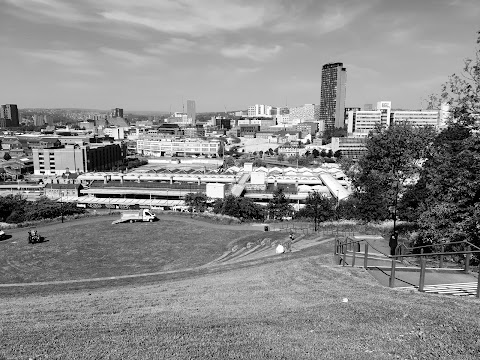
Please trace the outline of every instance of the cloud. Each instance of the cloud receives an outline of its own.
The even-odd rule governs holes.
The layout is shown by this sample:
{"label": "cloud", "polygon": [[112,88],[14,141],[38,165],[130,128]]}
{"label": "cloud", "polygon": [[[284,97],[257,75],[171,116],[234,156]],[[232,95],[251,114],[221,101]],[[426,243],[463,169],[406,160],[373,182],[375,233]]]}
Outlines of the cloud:
{"label": "cloud", "polygon": [[249,74],[256,73],[262,70],[261,69],[260,67],[247,68],[243,67],[239,67],[234,69],[235,73],[240,74]]}
{"label": "cloud", "polygon": [[103,75],[103,72],[95,68],[89,53],[83,51],[75,50],[46,49],[44,50],[38,50],[34,51],[30,50],[20,50],[20,54],[25,57],[29,61],[40,61],[56,65],[56,69],[80,75],[91,76],[98,76]]}
{"label": "cloud", "polygon": [[230,47],[222,48],[220,51],[222,55],[228,58],[243,58],[261,62],[270,60],[282,50],[282,48],[280,45],[276,45],[272,48],[261,47],[249,44],[245,44],[234,47]]}
{"label": "cloud", "polygon": [[83,66],[88,64],[89,62],[88,58],[85,52],[74,50],[38,50],[36,51],[24,51],[23,53],[31,59],[42,60],[48,62],[70,67]]}
{"label": "cloud", "polygon": [[4,0],[9,8],[7,7],[8,10],[18,16],[25,17],[38,22],[48,22],[52,19],[58,20],[65,23],[73,23],[84,22],[92,19],[88,16],[77,7],[72,4],[65,1],[57,0]]}
{"label": "cloud", "polygon": [[187,0],[168,1],[164,0],[143,0],[140,5],[135,1],[102,0],[103,11],[98,12],[102,17],[109,21],[140,26],[166,33],[187,35],[197,37],[226,31],[233,32],[244,29],[261,27],[266,16],[265,7],[254,4],[248,5],[241,1],[234,1],[212,0],[207,1]]}
{"label": "cloud", "polygon": [[101,47],[99,50],[103,53],[109,56],[114,58],[122,64],[129,66],[143,66],[148,64],[152,62],[153,58],[149,56],[142,55],[129,51],[121,50],[105,47]]}
{"label": "cloud", "polygon": [[337,1],[333,3],[317,2],[293,2],[294,6],[279,8],[277,6],[277,14],[269,30],[275,33],[303,33],[315,36],[326,34],[346,27],[352,22],[373,6],[379,0],[365,0],[361,2]]}
{"label": "cloud", "polygon": [[432,54],[439,55],[445,55],[451,53],[459,48],[459,45],[457,44],[445,42],[429,42],[431,43],[419,44],[420,48],[427,51],[431,52]]}
{"label": "cloud", "polygon": [[146,48],[145,49],[146,52],[157,55],[165,55],[179,53],[187,53],[192,51],[197,48],[197,44],[193,41],[181,38],[172,38],[167,41],[163,43],[153,45]]}

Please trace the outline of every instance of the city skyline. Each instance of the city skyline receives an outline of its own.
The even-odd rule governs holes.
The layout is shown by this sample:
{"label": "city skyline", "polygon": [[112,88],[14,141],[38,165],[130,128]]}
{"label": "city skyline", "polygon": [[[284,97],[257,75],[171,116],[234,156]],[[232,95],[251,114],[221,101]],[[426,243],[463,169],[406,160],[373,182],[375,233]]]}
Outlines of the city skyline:
{"label": "city skyline", "polygon": [[269,104],[275,106],[296,106],[307,103],[320,104],[321,70],[323,63],[342,62],[348,70],[346,106],[359,106],[385,99],[395,102],[398,107],[416,109],[427,106],[420,101],[430,93],[440,91],[440,86],[452,74],[461,70],[464,58],[473,56],[480,6],[475,0],[433,0],[396,2],[387,0],[349,1],[305,1],[293,2],[266,0],[262,1],[161,1],[143,0],[141,6],[126,0],[85,1],[67,2],[56,0],[6,0],[0,11],[0,46],[4,49],[1,62],[3,87],[0,91],[0,103],[13,103],[22,108],[107,108],[118,103],[127,111],[181,111],[183,98],[195,99],[198,112],[245,109],[252,104]]}

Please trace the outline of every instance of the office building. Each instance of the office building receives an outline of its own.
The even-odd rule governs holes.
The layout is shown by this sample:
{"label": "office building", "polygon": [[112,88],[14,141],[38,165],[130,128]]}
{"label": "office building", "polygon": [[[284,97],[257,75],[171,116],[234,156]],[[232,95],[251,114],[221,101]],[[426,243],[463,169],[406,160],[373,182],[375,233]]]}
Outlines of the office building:
{"label": "office building", "polygon": [[361,156],[367,151],[366,145],[367,137],[357,137],[359,138],[351,137],[332,137],[332,141],[331,144],[333,153],[340,151],[342,157],[348,158],[356,160]]}
{"label": "office building", "polygon": [[381,115],[381,125],[384,127],[389,127],[391,124],[391,101],[381,101],[377,103],[377,111],[379,111]]}
{"label": "office building", "polygon": [[19,125],[19,114],[18,110],[17,105],[13,104],[8,104],[4,105],[1,105],[0,110],[0,128],[14,127],[18,127]]}
{"label": "office building", "polygon": [[187,100],[187,121],[191,123],[191,124],[195,126],[196,124],[196,104],[194,100]]}
{"label": "office building", "polygon": [[60,148],[53,148],[33,149],[32,151],[35,175],[61,175],[68,171],[78,173],[83,173],[91,171],[98,171],[111,170],[122,164],[126,154],[126,145],[122,143],[108,144],[95,144],[86,144],[66,145]]}
{"label": "office building", "polygon": [[345,117],[346,79],[346,68],[343,67],[343,63],[331,63],[323,65],[322,69],[321,91],[320,108],[320,122],[323,122],[324,130],[331,130],[335,128],[343,128],[345,124]]}
{"label": "office building", "polygon": [[115,108],[113,109],[112,109],[111,113],[111,117],[116,118],[118,117],[123,118],[123,109],[119,108]]}
{"label": "office building", "polygon": [[137,140],[137,152],[146,156],[158,157],[165,156],[192,155],[205,155],[215,157],[217,156],[221,147],[221,143],[217,141],[189,140],[184,140],[158,139],[147,137],[145,137]]}
{"label": "office building", "polygon": [[248,107],[248,113],[247,117],[251,118],[258,117],[272,117],[272,112],[273,110],[272,106],[260,104],[256,104],[256,105]]}
{"label": "office building", "polygon": [[313,104],[306,104],[301,106],[289,108],[289,116],[292,123],[297,124],[305,122],[311,122],[319,120],[320,110],[320,106]]}
{"label": "office building", "polygon": [[440,112],[437,110],[429,110],[425,111],[395,111],[392,113],[393,117],[393,124],[399,124],[406,123],[415,126],[431,126],[437,128],[441,125],[440,122]]}

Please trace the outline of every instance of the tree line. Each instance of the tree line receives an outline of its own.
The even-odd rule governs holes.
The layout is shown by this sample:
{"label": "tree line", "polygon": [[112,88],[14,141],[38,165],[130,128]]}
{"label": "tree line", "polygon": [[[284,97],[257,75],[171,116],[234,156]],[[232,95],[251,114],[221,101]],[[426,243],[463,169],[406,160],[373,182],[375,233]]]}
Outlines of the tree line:
{"label": "tree line", "polygon": [[41,197],[35,201],[28,201],[20,195],[13,195],[11,194],[0,198],[0,221],[8,223],[20,223],[28,221],[34,221],[38,220],[49,219],[83,213],[85,210],[77,207],[75,203],[66,202],[62,203],[49,199],[46,197]]}

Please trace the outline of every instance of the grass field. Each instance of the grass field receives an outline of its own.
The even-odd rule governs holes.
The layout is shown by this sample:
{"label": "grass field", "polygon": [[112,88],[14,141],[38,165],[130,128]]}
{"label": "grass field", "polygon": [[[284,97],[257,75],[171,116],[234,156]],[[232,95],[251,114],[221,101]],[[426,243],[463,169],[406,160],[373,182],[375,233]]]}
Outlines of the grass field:
{"label": "grass field", "polygon": [[[108,277],[181,269],[203,265],[222,254],[229,246],[237,241],[243,242],[254,241],[264,238],[265,234],[259,231],[231,230],[236,227],[223,226],[215,227],[182,217],[177,220],[168,219],[152,223],[140,223],[111,225],[112,218],[101,217],[38,228],[40,234],[46,238],[47,242],[33,245],[27,243],[27,229],[18,229],[11,239],[0,242],[0,283],[30,282]],[[281,236],[277,233],[268,233],[269,237]]]}
{"label": "grass field", "polygon": [[[61,359],[361,359],[480,359],[480,302],[476,299],[458,298],[389,289],[381,286],[362,268],[345,268],[333,265],[331,242],[300,252],[203,272],[179,272],[175,278],[150,278],[149,282],[112,283],[104,288],[84,287],[64,289],[60,287],[42,287],[23,288],[17,293],[0,291],[0,359]],[[138,233],[150,224],[139,224],[134,233]],[[222,227],[209,230],[220,232]],[[222,247],[227,245],[218,239]],[[179,233],[183,229],[177,224]]]}

